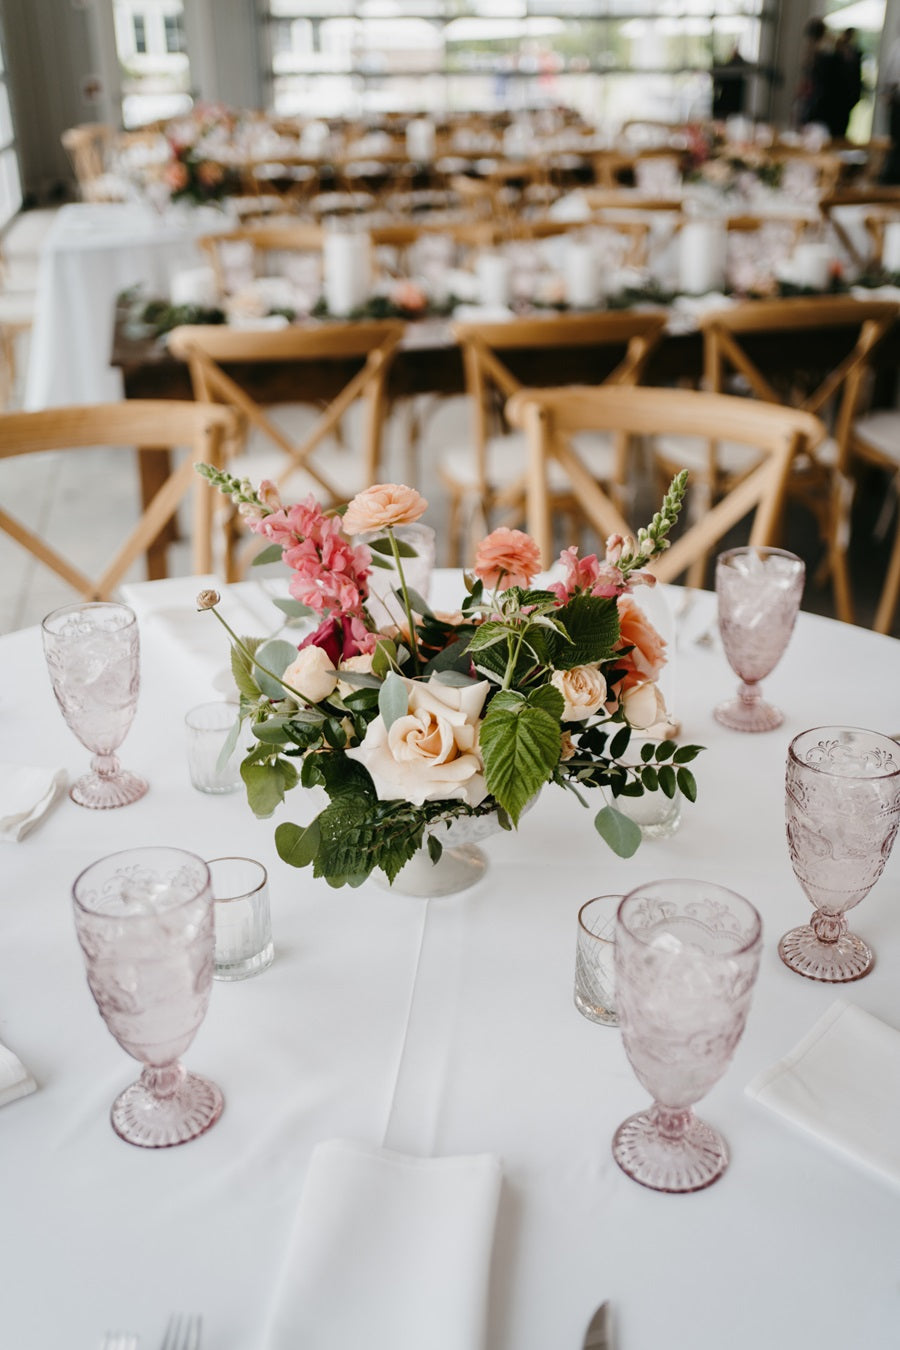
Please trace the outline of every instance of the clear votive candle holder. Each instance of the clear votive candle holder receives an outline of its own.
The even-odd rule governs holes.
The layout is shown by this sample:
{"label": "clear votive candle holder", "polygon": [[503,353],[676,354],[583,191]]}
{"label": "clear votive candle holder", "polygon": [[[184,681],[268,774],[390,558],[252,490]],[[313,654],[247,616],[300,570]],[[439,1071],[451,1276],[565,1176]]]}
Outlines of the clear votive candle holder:
{"label": "clear votive candle holder", "polygon": [[587,1019],[602,1025],[615,1026],[619,1024],[615,1001],[614,939],[617,912],[623,897],[619,894],[609,894],[593,898],[581,906],[578,915],[574,1000],[576,1007]]}
{"label": "clear votive candle holder", "polygon": [[274,955],[271,927],[267,871],[262,864],[252,859],[239,857],[223,857],[208,861],[214,899],[215,944],[214,978],[218,980],[240,980],[261,972],[271,965]]}
{"label": "clear votive candle holder", "polygon": [[192,784],[197,790],[211,794],[224,794],[234,792],[242,787],[240,767],[243,752],[239,744],[225,759],[223,752],[238,715],[237,705],[220,701],[202,704],[191,709],[185,716],[188,764]]}

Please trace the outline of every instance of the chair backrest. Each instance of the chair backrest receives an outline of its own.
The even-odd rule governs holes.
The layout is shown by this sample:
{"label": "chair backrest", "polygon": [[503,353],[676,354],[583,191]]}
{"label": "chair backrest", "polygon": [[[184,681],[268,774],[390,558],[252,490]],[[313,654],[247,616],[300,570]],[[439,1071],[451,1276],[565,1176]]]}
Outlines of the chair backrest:
{"label": "chair backrest", "polygon": [[[198,574],[212,570],[212,523],[216,494],[196,473],[193,465],[198,461],[221,465],[224,440],[235,434],[235,417],[229,410],[180,401],[126,400],[115,404],[82,406],[34,412],[15,412],[0,415],[0,461],[43,451],[74,452],[80,448],[102,446],[119,449],[170,450],[184,446],[191,452],[160,486],[131,532],[97,579],[90,578],[41,537],[0,507],[0,528],[87,599],[108,599],[136,559],[153,545],[172,518],[183,498],[193,490],[193,568]],[[90,520],[85,521],[85,532],[90,531]]]}
{"label": "chair backrest", "polygon": [[242,245],[251,253],[254,273],[258,274],[263,266],[266,255],[270,253],[321,253],[326,233],[320,224],[299,222],[283,225],[268,225],[252,226],[200,237],[197,241],[198,246],[205,254],[214,272],[218,293],[223,296],[227,291],[227,255],[229,250],[240,250]]}
{"label": "chair backrest", "polygon": [[[625,349],[623,358],[605,378],[607,384],[635,384],[641,378],[647,359],[662,335],[667,316],[659,310],[641,313],[609,312],[500,323],[462,322],[453,325],[453,333],[462,348],[467,393],[470,397],[473,417],[473,434],[479,489],[486,493],[488,484],[487,453],[492,407],[497,394],[504,402],[522,388],[522,384],[501,358],[507,353],[585,348]],[[626,448],[623,443],[616,468],[615,481],[624,481],[624,463]]]}
{"label": "chair backrest", "polygon": [[[817,415],[825,414],[834,401],[835,407],[833,434],[838,447],[838,471],[845,469],[851,427],[865,389],[865,380],[873,352],[900,314],[900,305],[892,302],[860,301],[848,296],[787,299],[742,304],[707,315],[699,322],[704,338],[704,367],[706,388],[713,392],[724,392],[730,371],[742,375],[757,399],[796,406]],[[809,390],[805,390],[788,400],[747,351],[746,340],[760,334],[797,334],[845,329],[853,345],[845,357]],[[716,481],[715,442],[710,441],[710,483]]]}
{"label": "chair backrest", "polygon": [[[338,429],[341,418],[356,400],[364,400],[366,415],[363,433],[364,474],[367,485],[377,481],[385,406],[385,384],[390,363],[406,328],[402,322],[386,320],[287,327],[278,331],[237,329],[224,326],[183,326],[172,331],[167,344],[171,353],[189,365],[195,397],[202,402],[224,402],[235,408],[285,454],[285,469],[275,477],[281,483],[299,469],[309,475],[334,505],[347,496],[311,458],[321,443]],[[240,382],[240,372],[233,367],[306,362],[352,362],[358,368],[329,403],[301,442],[295,442],[274,422]]]}
{"label": "chair backrest", "polygon": [[88,123],[69,128],[61,134],[61,143],[71,158],[77,181],[82,188],[103,175],[106,170],[106,155],[112,140],[112,129],[109,125],[101,123]]}
{"label": "chair backrest", "polygon": [[732,396],[677,389],[602,387],[574,387],[562,390],[521,389],[506,407],[511,424],[524,428],[528,438],[527,529],[539,545],[545,567],[552,561],[552,530],[547,470],[552,459],[566,472],[583,511],[602,539],[612,533],[628,533],[630,528],[579,458],[569,438],[578,431],[599,430],[631,436],[670,434],[711,436],[737,441],[759,449],[762,458],[755,468],[695,524],[686,530],[652,568],[660,580],[672,581],[706,553],[734,525],[755,509],[751,543],[766,545],[775,537],[788,473],[793,456],[823,439],[824,427],[812,413],[749,401]]}

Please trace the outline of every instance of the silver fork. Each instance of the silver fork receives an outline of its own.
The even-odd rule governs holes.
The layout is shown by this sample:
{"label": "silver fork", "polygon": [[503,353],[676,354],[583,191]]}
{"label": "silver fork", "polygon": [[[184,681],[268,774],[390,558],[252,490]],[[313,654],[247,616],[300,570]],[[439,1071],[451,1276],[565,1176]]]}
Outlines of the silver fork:
{"label": "silver fork", "polygon": [[160,1350],[200,1350],[202,1327],[202,1320],[201,1315],[173,1314],[169,1320]]}
{"label": "silver fork", "polygon": [[101,1350],[138,1350],[138,1338],[130,1333],[114,1332],[106,1332],[101,1343]]}

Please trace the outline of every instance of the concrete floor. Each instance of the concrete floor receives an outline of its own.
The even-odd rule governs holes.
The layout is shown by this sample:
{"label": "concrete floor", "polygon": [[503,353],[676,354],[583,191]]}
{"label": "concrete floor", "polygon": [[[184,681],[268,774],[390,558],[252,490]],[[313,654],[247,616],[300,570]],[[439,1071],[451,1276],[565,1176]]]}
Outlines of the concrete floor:
{"label": "concrete floor", "polygon": [[[89,574],[97,574],[120,542],[122,526],[138,514],[138,486],[133,454],[100,448],[73,454],[32,455],[0,465],[0,502],[11,513],[45,537]],[[0,633],[35,624],[51,609],[76,599],[72,590],[5,535],[0,534]],[[875,474],[862,481],[853,513],[853,582],[859,623],[871,624],[896,524],[896,511],[890,516],[886,536],[878,538],[875,531],[885,499],[885,479]],[[434,469],[436,454],[445,446],[466,443],[469,413],[462,398],[441,401],[427,421],[425,437],[417,456],[420,487],[432,505],[427,518],[438,530],[438,560],[442,561],[441,532],[447,508]],[[34,286],[41,239],[53,215],[42,211],[21,215],[3,239],[8,287],[25,292]],[[830,586],[816,588],[811,580],[820,555],[814,524],[801,509],[791,509],[784,544],[806,558],[809,573],[803,608],[825,614],[833,614]],[[385,480],[409,481],[409,463],[404,451],[403,418],[393,417],[386,439]],[[169,565],[172,575],[190,573],[190,549],[185,541],[171,547]],[[20,345],[17,385],[20,397],[27,360],[27,337]],[[656,508],[649,484],[642,492],[638,513]],[[900,638],[900,612],[894,620],[893,635]],[[310,414],[299,409],[291,420],[303,421]],[[143,577],[142,563],[132,571],[134,580]]]}

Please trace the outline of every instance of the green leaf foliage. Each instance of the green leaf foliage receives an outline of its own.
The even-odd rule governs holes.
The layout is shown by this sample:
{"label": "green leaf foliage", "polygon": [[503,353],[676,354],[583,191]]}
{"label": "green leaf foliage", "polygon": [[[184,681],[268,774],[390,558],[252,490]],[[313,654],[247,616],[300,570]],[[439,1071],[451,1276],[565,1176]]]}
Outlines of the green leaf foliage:
{"label": "green leaf foliage", "polygon": [[295,621],[307,618],[314,612],[311,608],[294,599],[273,598],[274,605],[291,621]]}
{"label": "green leaf foliage", "polygon": [[[376,553],[390,557],[394,556],[390,539],[382,537],[368,541],[367,547]],[[395,538],[396,549],[400,557],[417,557],[418,553],[410,544],[405,541]]]}
{"label": "green leaf foliage", "polygon": [[282,545],[274,543],[269,545],[254,556],[251,565],[256,566],[261,566],[281,562],[283,554],[283,550]]}
{"label": "green leaf foliage", "polygon": [[519,694],[514,700],[508,692],[496,695],[482,724],[479,741],[484,761],[487,788],[517,826],[522,809],[552,775],[561,755],[559,720],[543,707],[530,703]]}
{"label": "green leaf foliage", "polygon": [[696,781],[692,772],[685,768],[679,767],[676,774],[677,784],[684,797],[691,802],[696,802],[697,788]]}
{"label": "green leaf foliage", "polygon": [[615,854],[623,858],[628,858],[634,855],[640,845],[642,836],[638,825],[613,807],[605,806],[595,817],[594,824],[597,831]]}
{"label": "green leaf foliage", "polygon": [[298,772],[295,765],[288,760],[279,757],[273,761],[261,762],[251,762],[248,758],[241,766],[241,775],[247,790],[248,803],[256,816],[262,818],[270,817],[278,805],[283,801],[285,792],[295,786],[298,780]]}
{"label": "green leaf foliage", "polygon": [[315,858],[320,843],[320,829],[317,817],[309,826],[304,827],[288,822],[281,823],[275,830],[275,841],[278,854],[289,865],[300,868],[309,865]]}
{"label": "green leaf foliage", "polygon": [[399,677],[392,673],[386,677],[379,693],[378,704],[379,710],[386,729],[390,729],[394,722],[407,714],[409,702],[409,695],[407,687]]}
{"label": "green leaf foliage", "polygon": [[239,692],[246,698],[254,702],[258,700],[260,693],[260,689],[255,679],[252,661],[247,653],[254,654],[261,643],[262,639],[250,638],[242,638],[243,649],[235,646],[231,648],[231,667],[233,676]]}
{"label": "green leaf foliage", "polygon": [[[275,639],[262,644],[255,653],[256,660],[268,669],[275,676],[281,676],[288,667],[297,657],[297,646],[283,639]],[[267,697],[278,700],[282,699],[287,695],[283,685],[262,670],[257,665],[254,672],[259,688]]]}
{"label": "green leaf foliage", "polygon": [[573,597],[567,605],[555,612],[555,618],[565,631],[570,641],[559,641],[553,649],[552,655],[555,668],[564,670],[583,665],[589,665],[610,658],[620,635],[618,615],[615,600],[583,595]]}

